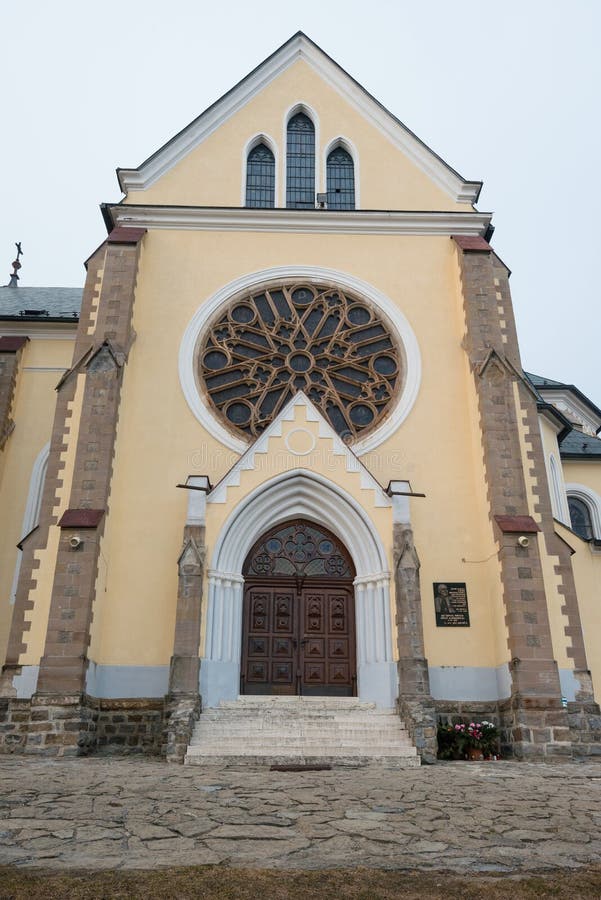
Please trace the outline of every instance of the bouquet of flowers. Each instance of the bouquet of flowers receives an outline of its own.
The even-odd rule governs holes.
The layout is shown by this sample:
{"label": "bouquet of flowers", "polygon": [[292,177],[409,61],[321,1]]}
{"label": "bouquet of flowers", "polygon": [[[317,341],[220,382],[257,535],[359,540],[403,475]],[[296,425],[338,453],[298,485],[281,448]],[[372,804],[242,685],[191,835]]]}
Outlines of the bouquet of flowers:
{"label": "bouquet of flowers", "polygon": [[474,757],[474,753],[469,751],[479,751],[482,758],[497,755],[498,731],[494,723],[484,720],[480,722],[474,722],[439,725],[438,730],[439,757],[445,759],[462,759],[468,756]]}

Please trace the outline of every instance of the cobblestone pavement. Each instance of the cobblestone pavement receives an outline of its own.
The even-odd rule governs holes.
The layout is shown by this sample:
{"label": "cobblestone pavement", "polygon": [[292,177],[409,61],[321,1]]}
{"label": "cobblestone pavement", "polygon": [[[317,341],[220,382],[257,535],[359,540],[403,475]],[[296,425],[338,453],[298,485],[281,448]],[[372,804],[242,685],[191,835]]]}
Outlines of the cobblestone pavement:
{"label": "cobblestone pavement", "polygon": [[601,764],[455,763],[401,770],[379,768],[287,773],[258,769],[173,766],[141,758],[95,758],[59,761],[12,757],[0,759],[0,864],[54,868],[143,868],[210,864],[270,868],[309,869],[357,866],[411,869],[447,869],[465,872],[516,872],[585,865],[601,860]]}

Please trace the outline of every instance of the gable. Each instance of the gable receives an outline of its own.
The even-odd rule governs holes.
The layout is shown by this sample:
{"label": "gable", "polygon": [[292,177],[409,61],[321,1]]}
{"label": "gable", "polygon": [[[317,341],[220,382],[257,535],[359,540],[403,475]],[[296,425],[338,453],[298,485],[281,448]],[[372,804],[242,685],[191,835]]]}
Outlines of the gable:
{"label": "gable", "polygon": [[244,206],[242,187],[246,149],[258,135],[266,135],[276,155],[276,182],[281,186],[275,206],[283,206],[285,127],[287,114],[297,105],[310,111],[316,125],[316,191],[325,190],[325,152],[340,137],[353,147],[356,163],[356,179],[361,197],[356,206],[365,209],[469,209],[478,196],[479,182],[466,182],[387,111],[304,35],[297,35],[137,169],[119,169],[120,182],[127,195],[125,203],[206,206]]}

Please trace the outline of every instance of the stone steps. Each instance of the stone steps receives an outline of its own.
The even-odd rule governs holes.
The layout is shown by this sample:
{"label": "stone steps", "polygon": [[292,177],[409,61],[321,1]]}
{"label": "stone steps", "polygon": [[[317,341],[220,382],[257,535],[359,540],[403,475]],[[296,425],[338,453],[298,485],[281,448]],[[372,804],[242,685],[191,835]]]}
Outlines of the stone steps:
{"label": "stone steps", "polygon": [[374,765],[400,767],[420,765],[420,760],[395,710],[381,710],[372,703],[353,698],[291,697],[245,697],[223,702],[218,708],[201,713],[185,757],[186,765],[201,765],[207,762],[225,765],[318,765],[357,766]]}

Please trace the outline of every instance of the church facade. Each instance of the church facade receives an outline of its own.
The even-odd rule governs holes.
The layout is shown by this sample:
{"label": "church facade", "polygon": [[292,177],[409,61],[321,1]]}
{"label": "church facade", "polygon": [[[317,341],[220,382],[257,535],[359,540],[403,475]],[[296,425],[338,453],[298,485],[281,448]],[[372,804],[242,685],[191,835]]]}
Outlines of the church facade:
{"label": "church facade", "polygon": [[436,720],[484,715],[500,724],[504,751],[520,758],[601,753],[601,720],[595,698],[601,688],[601,411],[574,387],[523,372],[513,316],[507,268],[491,246],[491,215],[475,209],[480,187],[450,168],[301,32],[136,169],[119,169],[123,200],[103,206],[108,238],[88,259],[85,290],[0,288],[0,559],[1,747],[8,752],[76,754],[111,745],[163,753],[181,761],[198,715],[242,695],[354,697],[397,711],[423,759],[436,758]]}

